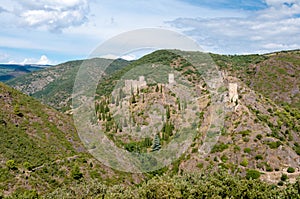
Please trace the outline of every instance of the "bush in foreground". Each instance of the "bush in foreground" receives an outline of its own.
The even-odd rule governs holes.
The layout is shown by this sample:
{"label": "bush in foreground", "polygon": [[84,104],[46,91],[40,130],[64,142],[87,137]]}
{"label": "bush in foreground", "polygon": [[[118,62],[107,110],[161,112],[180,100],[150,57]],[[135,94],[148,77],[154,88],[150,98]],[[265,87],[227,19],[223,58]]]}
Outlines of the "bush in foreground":
{"label": "bush in foreground", "polygon": [[257,179],[253,181],[253,178],[249,180],[237,176],[233,176],[223,171],[218,173],[209,173],[185,174],[181,176],[177,175],[172,177],[166,175],[164,176],[157,176],[137,186],[129,186],[121,185],[109,186],[97,181],[77,183],[70,187],[60,188],[53,192],[45,196],[45,198],[116,198],[299,198],[300,192],[300,184],[299,180],[294,184],[288,184],[287,187],[283,188],[265,183]]}

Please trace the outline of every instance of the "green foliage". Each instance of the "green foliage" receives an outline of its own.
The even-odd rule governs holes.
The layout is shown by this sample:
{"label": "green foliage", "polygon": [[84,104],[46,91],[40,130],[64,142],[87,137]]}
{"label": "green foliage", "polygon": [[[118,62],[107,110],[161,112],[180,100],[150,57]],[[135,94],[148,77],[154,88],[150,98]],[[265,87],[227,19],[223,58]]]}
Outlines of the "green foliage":
{"label": "green foliage", "polygon": [[229,147],[228,144],[221,143],[219,144],[215,144],[211,151],[211,153],[220,152],[221,152],[228,148]]}
{"label": "green foliage", "polygon": [[268,172],[272,172],[273,170],[273,168],[271,166],[267,164],[266,167],[266,171]]}
{"label": "green foliage", "polygon": [[170,118],[170,108],[171,107],[167,106],[166,111],[166,117],[168,121]]}
{"label": "green foliage", "polygon": [[166,121],[168,122],[164,123],[162,130],[162,136],[163,134],[162,138],[163,140],[168,141],[170,137],[171,136],[173,135],[174,125],[170,122],[172,121]]}
{"label": "green foliage", "polygon": [[287,172],[290,173],[294,173],[295,171],[296,170],[292,167],[288,167]]}
{"label": "green foliage", "polygon": [[294,184],[288,184],[285,188],[280,188],[274,185],[271,185],[254,178],[258,178],[259,173],[248,171],[248,175],[251,173],[249,180],[233,175],[231,175],[222,170],[215,172],[208,171],[196,173],[170,176],[168,175],[156,176],[151,179],[141,183],[139,186],[130,186],[122,185],[108,186],[96,180],[85,182],[68,187],[62,187],[45,196],[47,198],[103,198],[107,199],[124,198],[144,199],[149,198],[230,198],[282,198],[299,198],[299,180]]}
{"label": "green foliage", "polygon": [[250,153],[251,151],[251,149],[249,148],[244,148],[244,152],[246,153]]}
{"label": "green foliage", "polygon": [[288,178],[287,174],[282,174],[281,176],[281,180],[284,181],[286,181]]}
{"label": "green foliage", "polygon": [[24,162],[23,165],[27,170],[32,170],[33,166],[28,162]]}
{"label": "green foliage", "polygon": [[262,160],[263,158],[264,157],[260,154],[259,154],[255,156],[255,159],[258,160]]}
{"label": "green foliage", "polygon": [[16,170],[17,168],[16,164],[14,160],[10,160],[6,161],[6,167],[10,170]]}
{"label": "green foliage", "polygon": [[243,159],[240,164],[242,166],[247,167],[248,166],[248,162],[247,158],[243,158]]}
{"label": "green foliage", "polygon": [[262,136],[263,135],[260,134],[256,135],[256,138],[259,140],[263,139],[262,138]]}
{"label": "green foliage", "polygon": [[249,179],[247,180],[252,179],[254,179],[252,180],[260,178],[260,172],[259,171],[250,169],[251,170],[247,170],[246,175],[246,179]]}
{"label": "green foliage", "polygon": [[235,145],[234,148],[234,152],[237,152],[241,150],[239,146]]}
{"label": "green foliage", "polygon": [[19,189],[15,191],[10,198],[15,198],[19,199],[17,198],[24,199],[38,199],[40,198],[36,190],[27,190]]}
{"label": "green foliage", "polygon": [[154,139],[153,142],[152,151],[157,151],[161,149],[160,138],[158,134],[156,134]]}
{"label": "green foliage", "polygon": [[240,131],[239,134],[240,134],[244,137],[250,135],[251,131],[250,130],[246,130],[244,131]]}
{"label": "green foliage", "polygon": [[156,85],[155,92],[159,92],[159,87],[160,86]]}
{"label": "green foliage", "polygon": [[78,180],[82,178],[83,176],[83,174],[82,174],[78,165],[74,165],[71,171],[71,177],[76,180]]}
{"label": "green foliage", "polygon": [[279,141],[275,141],[277,142],[268,142],[267,145],[272,149],[276,149],[281,145],[283,144]]}

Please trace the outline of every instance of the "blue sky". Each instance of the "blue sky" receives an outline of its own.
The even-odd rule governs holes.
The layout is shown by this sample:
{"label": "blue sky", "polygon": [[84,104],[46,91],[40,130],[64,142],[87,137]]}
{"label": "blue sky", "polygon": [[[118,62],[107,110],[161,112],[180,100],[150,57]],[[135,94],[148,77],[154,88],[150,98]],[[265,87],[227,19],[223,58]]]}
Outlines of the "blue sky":
{"label": "blue sky", "polygon": [[200,46],[206,51],[225,54],[236,54],[263,53],[281,50],[296,49],[300,48],[300,0],[219,0],[153,0],[149,1],[141,0],[126,0],[122,1],[110,0],[12,0],[0,0],[0,63],[26,63],[55,64],[70,60],[86,58],[101,43],[112,37],[125,32],[141,28],[162,28],[179,32],[197,41]]}

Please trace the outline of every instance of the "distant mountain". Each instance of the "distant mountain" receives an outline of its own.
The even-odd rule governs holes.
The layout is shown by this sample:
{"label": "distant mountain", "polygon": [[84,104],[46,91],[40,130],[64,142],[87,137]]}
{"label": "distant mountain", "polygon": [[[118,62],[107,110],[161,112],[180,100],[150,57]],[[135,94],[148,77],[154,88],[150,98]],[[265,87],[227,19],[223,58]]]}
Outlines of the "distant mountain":
{"label": "distant mountain", "polygon": [[103,75],[103,76],[108,75],[128,65],[130,62],[122,59],[118,59],[114,61],[105,59],[97,58],[92,59],[72,61],[64,63],[41,70],[35,71],[29,74],[7,81],[7,84],[21,91],[26,94],[30,95],[51,106],[58,110],[65,111],[70,109],[71,101],[71,95],[73,88],[74,82],[78,71],[82,63],[97,68],[104,64],[112,62]]}
{"label": "distant mountain", "polygon": [[19,77],[26,74],[31,72],[40,70],[46,67],[50,67],[50,65],[41,65],[31,64],[27,65],[9,64],[0,64],[0,81],[4,82],[14,78],[17,77]]}

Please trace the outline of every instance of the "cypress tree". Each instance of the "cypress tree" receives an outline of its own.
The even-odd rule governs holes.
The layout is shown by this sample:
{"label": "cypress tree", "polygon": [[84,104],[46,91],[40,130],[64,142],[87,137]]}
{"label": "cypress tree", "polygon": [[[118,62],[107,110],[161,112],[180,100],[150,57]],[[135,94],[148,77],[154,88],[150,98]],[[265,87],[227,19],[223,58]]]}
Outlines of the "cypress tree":
{"label": "cypress tree", "polygon": [[170,110],[169,106],[167,106],[166,115],[167,120],[171,119],[170,118]]}
{"label": "cypress tree", "polygon": [[156,134],[153,142],[152,151],[157,151],[161,149],[160,139],[158,134]]}

